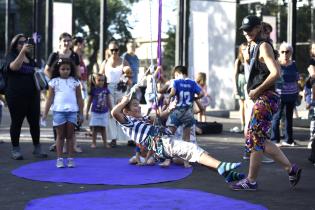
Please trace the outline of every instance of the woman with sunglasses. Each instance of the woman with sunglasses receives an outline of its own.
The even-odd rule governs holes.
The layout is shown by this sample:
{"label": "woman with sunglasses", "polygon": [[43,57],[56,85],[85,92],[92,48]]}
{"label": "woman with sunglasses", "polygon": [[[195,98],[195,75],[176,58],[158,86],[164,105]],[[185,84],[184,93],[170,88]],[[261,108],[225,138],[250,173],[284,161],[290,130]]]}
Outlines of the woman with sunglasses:
{"label": "woman with sunglasses", "polygon": [[11,117],[10,134],[12,146],[11,155],[14,160],[22,160],[23,156],[20,150],[20,145],[19,145],[21,129],[25,116],[30,126],[30,131],[34,147],[33,155],[40,158],[46,158],[48,155],[42,152],[40,144],[40,129],[39,125],[40,115],[40,92],[36,89],[34,78],[35,66],[35,62],[32,57],[32,52],[35,45],[27,43],[27,37],[23,34],[18,34],[12,39],[8,53],[6,57],[6,64],[7,86],[5,93],[5,95]]}
{"label": "woman with sunglasses", "polygon": [[[122,78],[124,80],[124,74],[128,72],[132,72],[128,62],[119,56],[119,44],[115,41],[111,41],[108,46],[108,59],[105,59],[101,65],[100,73],[105,75],[107,79],[108,87],[110,94],[110,100],[112,104],[111,107],[112,107],[120,101],[123,96],[127,94],[126,87],[121,86],[122,82]],[[111,116],[109,120],[108,131],[108,139],[111,139],[111,146],[115,148],[118,139],[124,141],[128,141],[128,145],[132,145],[130,139],[123,133],[121,128],[116,121]]]}
{"label": "woman with sunglasses", "polygon": [[[280,65],[281,69],[281,76],[276,83],[276,90],[280,97],[280,105],[278,110],[273,117],[272,124],[272,131],[271,140],[279,146],[297,146],[293,139],[293,113],[295,106],[298,94],[298,86],[299,74],[296,65],[294,61],[292,61],[292,56],[293,50],[292,46],[285,42],[283,42],[279,48],[279,56],[278,61]],[[285,140],[280,145],[280,134],[279,127],[281,118],[283,113],[285,114]]]}
{"label": "woman with sunglasses", "polygon": [[257,190],[257,179],[263,155],[266,154],[270,156],[280,164],[285,170],[288,173],[291,186],[294,187],[299,181],[301,173],[301,169],[294,164],[291,164],[290,162],[281,150],[273,143],[269,139],[269,131],[271,127],[271,122],[273,114],[277,112],[279,100],[279,96],[275,91],[275,83],[280,75],[280,67],[276,60],[275,51],[270,43],[265,37],[262,27],[261,20],[256,16],[250,15],[243,18],[241,29],[248,43],[254,47],[254,53],[249,52],[252,65],[247,83],[247,91],[250,98],[254,103],[252,110],[251,116],[247,131],[246,140],[246,148],[250,153],[250,159],[248,177],[230,186],[234,190]]}

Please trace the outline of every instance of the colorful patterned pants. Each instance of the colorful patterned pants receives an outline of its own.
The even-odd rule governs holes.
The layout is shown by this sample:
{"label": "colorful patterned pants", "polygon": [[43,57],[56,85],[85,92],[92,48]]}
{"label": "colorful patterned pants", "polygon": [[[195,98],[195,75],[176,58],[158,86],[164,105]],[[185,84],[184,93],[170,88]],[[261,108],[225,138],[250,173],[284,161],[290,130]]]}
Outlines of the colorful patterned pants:
{"label": "colorful patterned pants", "polygon": [[271,126],[272,122],[272,116],[277,112],[279,104],[279,96],[272,91],[265,91],[259,98],[254,101],[254,105],[252,111],[250,120],[246,136],[246,149],[248,153],[253,150],[258,151],[263,151],[266,139],[270,139]]}

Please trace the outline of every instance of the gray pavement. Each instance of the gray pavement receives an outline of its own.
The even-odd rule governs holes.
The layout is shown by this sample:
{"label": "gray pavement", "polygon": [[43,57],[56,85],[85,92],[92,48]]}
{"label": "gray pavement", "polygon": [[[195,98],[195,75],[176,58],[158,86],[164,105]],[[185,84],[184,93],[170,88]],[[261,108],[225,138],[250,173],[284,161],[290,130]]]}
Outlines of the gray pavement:
{"label": "gray pavement", "polygon": [[[306,160],[310,151],[306,148],[309,133],[308,128],[294,127],[294,133],[295,139],[299,146],[287,148],[283,148],[284,152],[292,162],[296,163],[303,168],[302,177],[300,182],[294,190],[290,189],[287,174],[280,168],[278,164],[262,164],[261,171],[258,179],[259,189],[255,192],[236,192],[232,191],[222,178],[214,171],[200,165],[194,164],[193,173],[188,177],[178,181],[137,186],[88,185],[58,183],[42,182],[27,180],[11,175],[11,171],[19,167],[39,160],[32,156],[32,145],[26,122],[24,125],[21,136],[21,147],[25,160],[18,161],[10,159],[10,149],[9,126],[10,120],[7,111],[4,111],[3,122],[0,129],[0,139],[5,140],[0,146],[0,210],[15,210],[24,209],[26,203],[33,199],[70,193],[109,189],[147,187],[184,188],[191,189],[195,189],[245,201],[262,205],[270,209],[287,209],[308,210],[315,209],[315,184],[314,180],[315,176],[315,167]],[[212,135],[202,135],[197,138],[198,144],[206,150],[213,156],[225,161],[242,161],[243,165],[240,171],[247,172],[248,168],[248,162],[241,159],[244,143],[242,134],[229,132],[230,128],[238,125],[237,113],[232,112],[229,118],[208,117],[208,121],[216,121],[222,123],[224,131],[220,134]],[[89,148],[91,140],[85,136],[84,131],[76,134],[78,139],[83,149],[83,153],[77,155],[77,157],[128,157],[132,155],[133,151],[132,147],[127,147],[125,142],[120,142],[117,148],[106,149],[102,148],[100,139],[98,142],[98,148],[94,149]],[[55,159],[55,154],[48,151],[49,145],[53,142],[51,124],[46,128],[42,128],[41,139],[44,149],[49,155],[48,159]]]}

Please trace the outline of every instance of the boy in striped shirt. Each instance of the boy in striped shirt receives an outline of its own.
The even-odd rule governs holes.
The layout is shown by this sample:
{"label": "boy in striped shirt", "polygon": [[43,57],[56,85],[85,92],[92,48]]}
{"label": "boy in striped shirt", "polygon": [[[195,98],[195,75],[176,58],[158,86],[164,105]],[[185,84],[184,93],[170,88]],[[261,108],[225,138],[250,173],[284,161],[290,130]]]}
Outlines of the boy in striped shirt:
{"label": "boy in striped shirt", "polygon": [[[241,165],[241,163],[222,162],[212,157],[204,150],[195,144],[188,142],[173,139],[172,133],[168,128],[152,125],[149,117],[143,117],[141,113],[141,108],[139,105],[139,101],[135,98],[130,98],[129,95],[123,97],[121,101],[113,108],[111,113],[121,126],[124,133],[136,142],[140,147],[144,147],[149,151],[154,152],[155,156],[162,158],[168,158],[177,157],[190,162],[197,162],[208,167],[216,169],[219,174],[225,177],[225,181],[229,183],[230,182],[240,180],[246,176],[243,174],[232,171]],[[160,118],[167,118],[171,110],[170,105],[169,108],[164,111],[160,114]]]}

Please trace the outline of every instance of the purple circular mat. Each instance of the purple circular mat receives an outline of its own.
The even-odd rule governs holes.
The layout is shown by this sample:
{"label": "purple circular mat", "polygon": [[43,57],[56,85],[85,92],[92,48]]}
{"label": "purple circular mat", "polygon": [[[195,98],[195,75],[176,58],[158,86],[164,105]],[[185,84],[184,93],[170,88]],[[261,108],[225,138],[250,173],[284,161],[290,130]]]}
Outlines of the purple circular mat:
{"label": "purple circular mat", "polygon": [[41,161],[25,165],[12,171],[12,174],[19,177],[40,181],[59,182],[83,184],[98,184],[121,185],[134,185],[156,183],[178,180],[186,177],[192,173],[192,168],[185,168],[182,166],[172,165],[168,168],[162,168],[157,165],[153,166],[140,166],[130,165],[127,158],[75,158],[76,168],[55,168],[56,160]]}
{"label": "purple circular mat", "polygon": [[33,200],[27,203],[26,210],[65,210],[63,209],[72,210],[83,210],[91,209],[95,210],[114,209],[164,209],[175,209],[204,210],[208,209],[215,210],[223,210],[227,209],[240,210],[267,210],[263,206],[214,194],[195,190],[185,189],[153,188],[131,188],[127,189],[117,189],[101,191],[96,191],[80,193],[55,196]]}

